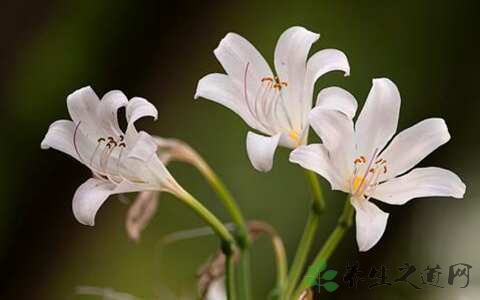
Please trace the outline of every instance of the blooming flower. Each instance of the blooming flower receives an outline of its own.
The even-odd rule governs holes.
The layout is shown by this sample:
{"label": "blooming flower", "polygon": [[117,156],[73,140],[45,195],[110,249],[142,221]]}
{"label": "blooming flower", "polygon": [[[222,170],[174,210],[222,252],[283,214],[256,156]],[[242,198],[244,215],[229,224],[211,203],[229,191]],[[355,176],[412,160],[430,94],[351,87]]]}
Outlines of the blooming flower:
{"label": "blooming flower", "polygon": [[202,97],[220,103],[235,112],[252,128],[266,135],[248,132],[246,144],[249,158],[256,169],[262,171],[267,171],[271,169],[275,150],[279,144],[290,149],[306,143],[308,132],[308,123],[307,116],[312,106],[312,95],[315,81],[322,75],[330,71],[340,70],[349,75],[349,63],[343,52],[335,49],[325,49],[317,52],[307,60],[308,54],[313,43],[319,38],[318,34],[309,31],[302,27],[291,27],[280,36],[275,51],[274,63],[276,71],[275,76],[266,61],[250,42],[235,33],[229,33],[222,40],[214,53],[227,74],[216,73],[207,75],[200,80],[197,87],[195,98]]}
{"label": "blooming flower", "polygon": [[[73,213],[80,223],[93,226],[96,213],[100,207],[109,196],[113,194],[142,191],[155,191],[166,190],[175,193],[179,186],[156,155],[157,145],[154,139],[145,132],[138,132],[134,125],[135,121],[146,116],[157,118],[157,109],[145,99],[136,97],[129,100],[121,91],[112,91],[105,94],[101,100],[89,86],[73,92],[67,99],[67,106],[72,120],[60,120],[51,124],[47,133],[41,144],[42,149],[54,148],[71,156],[87,166],[93,172],[93,177],[89,179],[78,188],[73,198]],[[125,107],[126,117],[128,124],[124,133],[118,123],[117,112],[120,107]]]}
{"label": "blooming flower", "polygon": [[[318,98],[318,106],[312,110],[309,116],[310,123],[317,134],[321,137],[323,144],[313,144],[297,148],[290,156],[290,161],[300,164],[304,168],[314,171],[328,180],[334,190],[341,190],[351,195],[351,202],[356,212],[357,241],[360,251],[367,251],[375,245],[384,233],[389,215],[368,200],[372,197],[388,204],[401,205],[416,197],[445,196],[462,198],[465,191],[465,185],[458,176],[448,170],[436,167],[415,168],[406,173],[430,153],[450,139],[447,127],[443,119],[437,118],[427,119],[401,132],[391,140],[397,129],[400,105],[400,94],[395,84],[387,78],[373,79],[373,86],[362,110],[354,126],[352,118],[340,112],[328,109],[328,105],[335,99],[354,110],[357,105],[353,96],[344,90],[334,87],[321,91]],[[328,103],[326,108],[322,103]]]}

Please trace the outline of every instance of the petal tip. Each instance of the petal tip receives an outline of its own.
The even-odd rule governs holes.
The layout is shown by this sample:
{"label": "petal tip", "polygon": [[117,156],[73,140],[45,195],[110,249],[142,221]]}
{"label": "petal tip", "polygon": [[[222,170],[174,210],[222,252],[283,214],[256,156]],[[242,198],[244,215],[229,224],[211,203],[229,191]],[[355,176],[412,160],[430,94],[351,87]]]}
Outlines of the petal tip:
{"label": "petal tip", "polygon": [[261,172],[268,172],[272,169],[273,165],[274,154],[279,142],[280,138],[280,134],[273,136],[265,136],[257,134],[252,132],[248,132],[246,142],[247,150],[247,154],[250,161],[255,169]]}
{"label": "petal tip", "polygon": [[73,209],[73,213],[75,218],[80,224],[93,227],[94,225],[95,227],[95,222],[94,218],[91,218],[88,216],[83,215],[79,213],[79,210],[74,207]]}
{"label": "petal tip", "polygon": [[50,145],[46,142],[46,138],[44,138],[40,144],[40,147],[42,150],[46,150],[50,148]]}

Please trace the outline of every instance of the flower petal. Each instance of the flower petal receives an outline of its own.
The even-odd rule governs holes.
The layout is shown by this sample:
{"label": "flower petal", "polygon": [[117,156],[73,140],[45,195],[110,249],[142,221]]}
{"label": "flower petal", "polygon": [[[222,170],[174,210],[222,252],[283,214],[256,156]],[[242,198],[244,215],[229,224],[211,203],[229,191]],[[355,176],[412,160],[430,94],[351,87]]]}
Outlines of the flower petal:
{"label": "flower petal", "polygon": [[348,60],[346,56],[342,51],[335,49],[324,49],[313,54],[309,59],[307,63],[307,68],[305,80],[305,87],[303,95],[302,104],[306,110],[303,114],[307,115],[311,108],[312,104],[314,85],[318,78],[327,73],[333,71],[343,71],[345,76],[348,76],[350,72],[350,68]]}
{"label": "flower petal", "polygon": [[416,168],[405,175],[392,179],[380,184],[370,196],[383,202],[396,205],[402,205],[412,199],[422,197],[431,197],[435,196],[446,197],[463,198],[466,187],[460,178],[454,173],[448,170],[436,167],[428,167],[424,168]]}
{"label": "flower petal", "polygon": [[392,178],[409,170],[412,168],[437,148],[447,142],[450,138],[447,126],[444,120],[439,118],[431,118],[420,122],[413,126],[404,130],[397,135],[387,147],[381,157],[387,161],[388,165],[388,170],[385,179]]}
{"label": "flower petal", "polygon": [[345,185],[343,182],[342,178],[338,173],[336,169],[332,164],[329,158],[328,152],[324,145],[320,144],[311,144],[306,146],[301,146],[292,151],[290,154],[289,160],[294,163],[298,164],[304,168],[312,171],[318,174],[326,179],[330,183],[332,190],[341,190],[345,191]]}
{"label": "flower petal", "polygon": [[100,207],[107,199],[110,195],[114,194],[137,191],[139,187],[125,182],[118,185],[102,180],[94,178],[90,178],[77,189],[73,198],[72,207],[74,215],[80,224],[94,226],[95,216]]}
{"label": "flower petal", "polygon": [[133,146],[129,150],[127,158],[132,159],[136,159],[145,162],[149,161],[152,156],[157,150],[157,144],[152,136],[145,132],[141,130],[135,137],[135,141],[133,141]]}
{"label": "flower petal", "polygon": [[270,171],[272,167],[274,154],[279,142],[280,138],[280,134],[273,136],[263,136],[252,132],[248,132],[246,141],[247,147],[247,153],[250,160],[255,169],[259,171],[266,172]]}
{"label": "flower petal", "polygon": [[263,127],[258,126],[257,122],[248,109],[244,97],[244,91],[239,89],[231,80],[228,75],[222,74],[214,73],[204,76],[198,83],[195,98],[202,97],[218,103],[230,109],[242,118],[250,127],[263,131]]}
{"label": "flower petal", "polygon": [[286,94],[285,103],[294,127],[301,128],[301,114],[304,113],[304,105],[311,107],[311,98],[309,103],[301,104],[303,91],[305,85],[306,65],[308,54],[313,43],[319,39],[320,35],[298,26],[294,26],[283,32],[278,41],[275,50],[275,55],[274,60],[275,68],[281,82],[285,82],[289,85],[285,88]]}
{"label": "flower petal", "polygon": [[362,199],[360,200],[352,199],[352,204],[355,208],[356,212],[356,234],[359,251],[366,252],[376,245],[383,235],[385,231],[389,215],[389,214],[383,211],[374,204],[366,200]]}
{"label": "flower petal", "polygon": [[[245,83],[249,89],[252,88],[254,93],[260,85],[262,77],[272,76],[271,70],[264,58],[250,42],[241,36],[235,33],[228,33],[221,41],[218,47],[213,52],[234,84],[239,87],[243,87]],[[247,65],[248,65],[249,74],[247,83],[243,82],[245,81]]]}
{"label": "flower petal", "polygon": [[382,150],[395,133],[397,128],[401,101],[399,92],[395,84],[387,78],[373,79],[373,85],[361,112],[355,125],[357,140],[359,154],[365,156],[370,159],[376,150],[378,154]]}
{"label": "flower petal", "polygon": [[288,81],[289,85],[296,85],[303,88],[303,82],[305,74],[307,57],[311,47],[314,42],[317,41],[320,36],[319,34],[312,32],[300,26],[294,26],[283,32],[278,41],[275,50],[275,55],[274,62],[276,71],[281,81]]}
{"label": "flower petal", "polygon": [[323,75],[329,72],[334,71],[344,71],[345,76],[349,76],[350,72],[350,68],[349,64],[348,59],[345,54],[341,51],[336,49],[324,49],[317,52],[308,59],[307,66],[307,73],[308,79],[311,84],[314,84],[317,79]]}
{"label": "flower petal", "polygon": [[154,105],[145,99],[140,97],[135,97],[129,100],[126,109],[126,118],[129,126],[141,118],[149,116],[154,118],[156,121],[158,117],[158,112]]}
{"label": "flower petal", "polygon": [[353,119],[355,115],[358,105],[356,100],[352,94],[345,90],[341,88],[337,87],[328,87],[320,91],[317,97],[316,107],[321,107],[325,109],[337,110],[343,113],[350,118]]}
{"label": "flower petal", "polygon": [[128,98],[122,92],[117,90],[113,90],[105,94],[100,102],[97,113],[99,119],[102,124],[102,127],[106,130],[106,134],[107,133],[114,136],[118,136],[122,135],[122,131],[119,126],[118,122],[117,113],[118,109],[127,105],[128,103]]}
{"label": "flower petal", "polygon": [[69,113],[71,117],[75,124],[81,122],[85,124],[94,124],[98,122],[97,115],[97,109],[100,103],[100,100],[96,94],[90,86],[88,86],[77,90],[70,94],[67,98],[67,105]]}
{"label": "flower petal", "polygon": [[355,144],[353,122],[350,118],[341,112],[321,107],[315,107],[309,115],[309,121],[312,127],[322,140],[328,152],[333,165],[337,170],[338,174],[343,177],[346,181],[353,172],[353,161],[355,154]]}
{"label": "flower petal", "polygon": [[69,120],[59,120],[51,124],[44,138],[41,143],[41,149],[46,149],[50,148],[50,147],[63,152],[77,159],[79,158],[75,150],[73,142],[73,138],[75,129],[75,126],[73,122]]}

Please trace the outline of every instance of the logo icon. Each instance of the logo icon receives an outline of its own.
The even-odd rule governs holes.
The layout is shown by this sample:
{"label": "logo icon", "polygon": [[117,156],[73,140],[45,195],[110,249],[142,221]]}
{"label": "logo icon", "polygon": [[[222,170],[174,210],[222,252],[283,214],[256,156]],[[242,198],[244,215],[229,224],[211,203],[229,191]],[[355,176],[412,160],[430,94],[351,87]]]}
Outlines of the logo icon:
{"label": "logo icon", "polygon": [[[313,266],[309,266],[308,270],[308,274],[304,278],[305,282],[311,287],[318,286],[318,292],[320,292],[322,286],[327,292],[332,292],[336,290],[339,286],[336,282],[330,281],[334,279],[338,272],[334,270],[330,270],[326,271],[327,264],[325,259],[321,259],[317,264]],[[322,274],[323,271],[325,271],[323,275]]]}

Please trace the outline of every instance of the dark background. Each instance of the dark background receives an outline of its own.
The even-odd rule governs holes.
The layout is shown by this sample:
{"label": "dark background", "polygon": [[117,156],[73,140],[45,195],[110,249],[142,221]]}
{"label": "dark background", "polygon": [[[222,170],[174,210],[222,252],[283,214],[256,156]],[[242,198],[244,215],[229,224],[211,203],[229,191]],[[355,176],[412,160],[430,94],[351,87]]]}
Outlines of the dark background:
{"label": "dark background", "polygon": [[[128,205],[114,197],[101,208],[94,229],[76,223],[71,212],[71,199],[76,188],[89,177],[88,170],[62,153],[40,150],[40,143],[51,122],[68,116],[65,100],[67,95],[80,87],[91,85],[100,96],[111,89],[122,89],[129,97],[142,96],[153,102],[160,112],[157,123],[143,121],[138,125],[154,134],[185,139],[200,152],[221,176],[235,195],[248,218],[265,220],[277,228],[286,243],[288,255],[292,257],[304,225],[309,203],[309,191],[300,168],[287,162],[288,150],[282,149],[277,154],[273,171],[267,174],[255,172],[247,159],[245,148],[246,125],[232,112],[211,102],[193,100],[197,80],[207,73],[222,71],[212,52],[226,32],[233,31],[245,36],[272,62],[275,43],[281,32],[293,25],[301,25],[322,35],[312,51],[332,47],[343,50],[349,58],[352,71],[347,80],[340,74],[329,74],[318,81],[317,88],[338,85],[350,90],[362,104],[375,77],[390,77],[398,86],[402,96],[401,130],[427,117],[444,117],[453,139],[420,164],[449,168],[461,176],[467,185],[465,200],[429,199],[415,200],[402,207],[383,207],[392,213],[386,233],[380,243],[368,253],[357,254],[354,229],[349,232],[329,262],[329,268],[340,271],[336,279],[342,287],[332,294],[323,293],[321,298],[394,299],[478,299],[480,293],[479,190],[478,91],[478,6],[475,1],[451,1],[256,1],[171,3],[126,1],[2,1],[0,13],[0,123],[2,134],[0,149],[0,250],[1,272],[0,294],[2,299],[101,299],[75,295],[76,287],[85,285],[115,289],[145,299],[170,299],[165,290],[170,290],[177,299],[194,299],[196,270],[216,248],[216,240],[209,236],[162,247],[159,241],[167,233],[203,226],[195,215],[169,195],[162,196],[158,213],[137,245],[128,240],[123,226]],[[406,262],[414,263],[418,270],[410,279],[420,284],[420,270],[437,263],[442,267],[444,289],[428,288],[418,291],[404,283],[368,290],[372,280],[364,281],[357,290],[350,290],[341,280],[347,262],[359,261],[364,277],[372,266],[387,265],[391,282],[401,273],[396,269]],[[268,240],[261,240],[253,247],[255,299],[265,299],[274,282],[274,264]],[[228,217],[215,195],[196,171],[186,165],[174,164],[169,168],[182,184],[226,221]],[[315,249],[319,249],[333,227],[345,196],[328,191],[328,185],[324,184],[329,209],[322,219]],[[469,288],[447,285],[448,265],[463,262],[473,265]]]}

